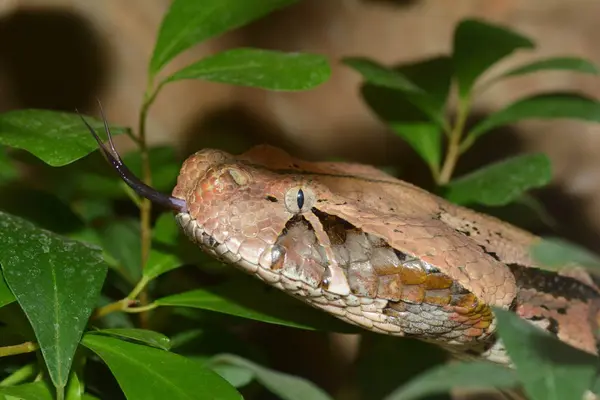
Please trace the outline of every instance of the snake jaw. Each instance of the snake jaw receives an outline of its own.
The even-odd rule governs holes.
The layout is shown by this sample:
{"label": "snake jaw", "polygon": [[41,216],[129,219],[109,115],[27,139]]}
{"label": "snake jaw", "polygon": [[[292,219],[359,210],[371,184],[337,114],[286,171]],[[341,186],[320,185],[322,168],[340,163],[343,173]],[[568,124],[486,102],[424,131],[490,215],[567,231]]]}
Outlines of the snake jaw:
{"label": "snake jaw", "polygon": [[113,167],[127,185],[139,195],[155,203],[178,212],[188,212],[186,201],[160,192],[153,188],[147,185],[138,178],[127,168],[117,151],[114,145],[108,123],[101,105],[100,109],[105,131],[108,138],[108,146],[102,143],[102,141],[90,124],[84,119],[83,115],[78,113],[80,117],[98,144],[101,152],[105,158]]}

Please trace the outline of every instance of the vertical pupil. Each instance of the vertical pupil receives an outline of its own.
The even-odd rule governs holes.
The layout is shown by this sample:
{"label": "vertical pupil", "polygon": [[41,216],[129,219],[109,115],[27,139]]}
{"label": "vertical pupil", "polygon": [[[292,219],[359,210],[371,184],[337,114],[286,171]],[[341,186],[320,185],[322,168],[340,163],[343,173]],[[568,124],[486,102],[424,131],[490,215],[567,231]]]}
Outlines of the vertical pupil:
{"label": "vertical pupil", "polygon": [[299,209],[302,209],[304,204],[304,194],[302,190],[303,189],[299,189],[297,195],[297,204]]}

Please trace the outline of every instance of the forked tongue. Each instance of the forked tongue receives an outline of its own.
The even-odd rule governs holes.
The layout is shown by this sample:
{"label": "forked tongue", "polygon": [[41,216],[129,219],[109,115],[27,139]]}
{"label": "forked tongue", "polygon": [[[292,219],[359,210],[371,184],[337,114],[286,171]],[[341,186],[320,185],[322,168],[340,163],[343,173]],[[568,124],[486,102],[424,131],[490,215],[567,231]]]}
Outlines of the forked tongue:
{"label": "forked tongue", "polygon": [[187,205],[185,200],[181,199],[162,193],[147,185],[134,175],[126,166],[123,162],[116,149],[113,142],[111,133],[105,115],[101,106],[100,107],[101,114],[104,125],[104,128],[108,138],[108,146],[102,143],[101,139],[92,127],[84,118],[80,113],[79,115],[83,122],[87,127],[99,146],[101,152],[105,158],[113,167],[127,185],[132,189],[140,196],[160,205],[178,212],[187,212]]}

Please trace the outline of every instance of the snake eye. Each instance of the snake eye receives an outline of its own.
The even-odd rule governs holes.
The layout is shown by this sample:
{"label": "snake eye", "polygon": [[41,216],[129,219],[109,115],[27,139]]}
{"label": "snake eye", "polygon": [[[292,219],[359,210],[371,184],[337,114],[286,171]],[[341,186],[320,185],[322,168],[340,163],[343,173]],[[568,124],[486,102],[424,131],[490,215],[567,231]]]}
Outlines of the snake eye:
{"label": "snake eye", "polygon": [[304,204],[305,199],[304,198],[304,193],[302,189],[299,189],[297,193],[297,203],[298,209],[300,209],[301,210]]}
{"label": "snake eye", "polygon": [[311,189],[307,188],[294,187],[288,190],[285,195],[284,199],[285,205],[289,212],[296,214],[306,212],[312,208],[316,200],[315,194]]}

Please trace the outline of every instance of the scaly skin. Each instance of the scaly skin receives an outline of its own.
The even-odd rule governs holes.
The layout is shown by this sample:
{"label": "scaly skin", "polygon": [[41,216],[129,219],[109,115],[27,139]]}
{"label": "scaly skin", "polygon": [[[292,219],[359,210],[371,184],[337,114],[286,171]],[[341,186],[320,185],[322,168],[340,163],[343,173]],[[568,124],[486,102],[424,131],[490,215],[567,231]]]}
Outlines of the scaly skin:
{"label": "scaly skin", "polygon": [[595,355],[600,294],[589,275],[579,267],[565,269],[558,274],[536,269],[527,250],[538,238],[500,220],[460,207],[369,166],[343,163],[316,163],[299,160],[278,149],[267,146],[258,146],[238,157],[216,150],[202,150],[191,156],[183,164],[172,197],[186,201],[187,209],[175,216],[185,233],[204,250],[286,292],[345,321],[375,332],[401,336],[409,336],[436,343],[456,353],[468,354],[504,364],[510,363],[501,343],[494,338],[495,322],[490,306],[512,309],[523,318],[557,335],[559,339]]}

